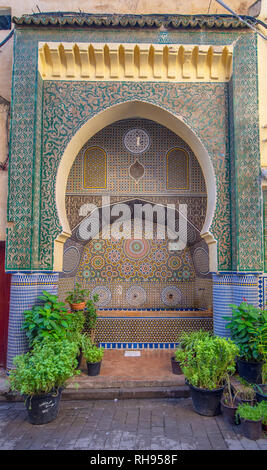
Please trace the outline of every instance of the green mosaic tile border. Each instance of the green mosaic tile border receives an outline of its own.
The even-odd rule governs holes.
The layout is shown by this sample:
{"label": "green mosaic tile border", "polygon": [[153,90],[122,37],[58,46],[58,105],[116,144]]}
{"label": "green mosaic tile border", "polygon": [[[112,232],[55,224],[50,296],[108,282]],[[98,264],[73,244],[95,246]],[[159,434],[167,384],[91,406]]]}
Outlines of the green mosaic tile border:
{"label": "green mosaic tile border", "polygon": [[233,118],[233,152],[235,156],[232,184],[232,204],[235,220],[235,234],[233,242],[235,251],[236,266],[233,267],[238,271],[263,271],[262,196],[261,198],[260,169],[259,126],[257,71],[257,35],[248,35],[242,37],[236,42],[234,51],[233,74],[232,104]]}
{"label": "green mosaic tile border", "polygon": [[52,249],[52,243],[51,236],[60,234],[59,220],[53,219],[56,168],[65,149],[71,138],[88,119],[111,106],[127,101],[138,100],[156,105],[182,118],[197,135],[206,147],[213,162],[217,178],[218,194],[216,214],[213,222],[212,229],[219,245],[219,255],[221,269],[231,269],[229,228],[230,224],[229,175],[229,157],[226,144],[228,139],[226,110],[227,104],[227,85],[210,83],[202,84],[165,83],[101,82],[73,82],[65,81],[55,82],[45,81],[44,86],[43,154],[42,189],[42,195],[41,207],[42,211],[41,236],[40,269],[51,269]]}

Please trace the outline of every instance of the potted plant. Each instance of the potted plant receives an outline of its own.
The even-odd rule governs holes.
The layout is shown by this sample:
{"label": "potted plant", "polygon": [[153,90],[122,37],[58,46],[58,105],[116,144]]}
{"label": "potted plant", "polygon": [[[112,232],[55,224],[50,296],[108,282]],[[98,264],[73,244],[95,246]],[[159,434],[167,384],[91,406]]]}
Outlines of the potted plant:
{"label": "potted plant", "polygon": [[181,367],[191,391],[193,406],[196,412],[202,415],[209,416],[213,416],[220,413],[220,402],[225,385],[227,374],[233,373],[235,366],[235,358],[238,348],[231,340],[215,336],[209,336],[195,341],[191,349],[182,349],[177,352],[178,359],[181,363]]}
{"label": "potted plant", "polygon": [[87,363],[88,375],[91,376],[95,376],[99,375],[101,366],[102,359],[104,354],[104,348],[100,348],[94,345],[92,345],[91,340],[90,338],[85,336],[83,339],[82,348],[83,355]]}
{"label": "potted plant", "polygon": [[264,431],[267,431],[267,405],[266,401],[262,401],[261,403],[260,401],[260,405],[263,413],[262,426]]}
{"label": "potted plant", "polygon": [[86,331],[88,331],[90,335],[92,343],[94,343],[97,318],[97,310],[95,304],[99,299],[99,298],[98,294],[94,294],[92,298],[87,301],[84,313],[85,317],[85,327]]}
{"label": "potted plant", "polygon": [[246,403],[239,405],[237,411],[241,421],[241,431],[247,439],[256,440],[261,437],[262,429],[263,411],[261,403],[255,406],[252,406]]}
{"label": "potted plant", "polygon": [[239,393],[239,400],[243,403],[249,404],[252,406],[254,405],[255,401],[255,390],[252,389],[254,388],[245,387],[247,388],[243,388]]}
{"label": "potted plant", "polygon": [[254,389],[255,390],[256,398],[257,402],[267,401],[267,385],[265,384],[255,384]]}
{"label": "potted plant", "polygon": [[173,374],[179,375],[183,374],[181,367],[180,362],[178,358],[179,354],[178,350],[182,349],[183,350],[192,349],[193,346],[195,342],[196,341],[203,338],[211,336],[210,332],[200,330],[191,333],[183,332],[180,334],[179,341],[179,347],[176,351],[174,356],[171,357],[171,365]]}
{"label": "potted plant", "polygon": [[241,400],[241,403],[246,403],[251,405],[252,406],[253,406],[255,402],[255,398],[256,394],[252,384],[248,383],[244,378],[240,377],[237,378],[237,379],[240,384],[239,399],[240,402]]}
{"label": "potted plant", "polygon": [[75,344],[77,349],[76,358],[77,364],[76,368],[79,369],[81,366],[83,354],[82,356],[82,350],[83,334],[77,331],[75,332],[70,332],[70,333],[67,337],[70,341],[71,342]]}
{"label": "potted plant", "polygon": [[81,288],[80,284],[76,283],[73,290],[67,292],[68,296],[66,297],[65,301],[69,303],[71,309],[75,311],[80,310],[84,310],[86,303],[86,298],[87,298],[89,294],[88,290],[84,289]]}
{"label": "potted plant", "polygon": [[200,330],[189,333],[184,331],[181,333],[179,340],[179,345],[181,349],[189,350],[193,348],[195,343],[199,340],[206,338],[210,338],[211,337],[211,333],[209,331],[205,331],[201,329]]}
{"label": "potted plant", "polygon": [[245,379],[250,383],[262,383],[262,367],[264,363],[264,349],[266,349],[267,333],[266,327],[267,317],[267,312],[248,304],[245,300],[239,306],[231,305],[232,313],[233,311],[232,317],[223,317],[230,322],[226,326],[226,328],[230,329],[232,339],[239,349],[238,366],[239,375]]}
{"label": "potted plant", "polygon": [[85,316],[83,311],[75,311],[70,315],[71,317],[71,321],[70,328],[67,334],[67,336],[71,342],[75,342],[77,345],[78,351],[77,358],[78,366],[76,367],[80,368],[82,360],[82,347],[83,333],[82,335],[85,325]]}
{"label": "potted plant", "polygon": [[234,392],[231,385],[230,378],[229,374],[226,374],[226,384],[227,384],[222,397],[221,402],[221,408],[222,414],[224,418],[229,424],[233,425],[238,424],[238,420],[236,414],[236,413],[238,406],[238,396],[239,392],[238,391]]}
{"label": "potted plant", "polygon": [[58,297],[47,292],[43,291],[42,295],[37,298],[41,301],[41,305],[33,306],[32,309],[24,312],[24,322],[22,328],[25,332],[29,342],[29,346],[32,347],[35,341],[41,341],[45,338],[49,337],[58,340],[64,339],[72,326],[72,320],[64,303],[58,301]]}
{"label": "potted plant", "polygon": [[[263,356],[264,360],[264,362],[262,370],[262,383],[260,384],[255,384],[254,388],[256,394],[256,398],[258,402],[267,401],[267,334],[266,336],[267,329],[267,323],[265,323],[263,328],[260,330],[259,335],[259,348]],[[266,422],[265,425],[266,427]]]}
{"label": "potted plant", "polygon": [[57,417],[62,389],[67,379],[79,372],[75,370],[76,363],[77,345],[65,339],[61,341],[49,338],[45,338],[41,343],[35,342],[32,351],[16,357],[14,360],[15,370],[10,371],[10,383],[11,389],[18,392],[26,397],[25,403],[28,413],[29,422],[33,424],[44,424],[53,420]]}

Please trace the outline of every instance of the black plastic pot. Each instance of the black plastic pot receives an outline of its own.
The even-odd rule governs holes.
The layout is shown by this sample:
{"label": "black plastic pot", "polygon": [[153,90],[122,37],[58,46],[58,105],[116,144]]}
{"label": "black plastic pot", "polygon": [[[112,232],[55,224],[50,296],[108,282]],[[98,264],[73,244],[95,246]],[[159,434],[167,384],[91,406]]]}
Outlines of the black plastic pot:
{"label": "black plastic pot", "polygon": [[175,360],[175,356],[171,357],[171,361],[172,371],[173,374],[179,375],[183,374],[183,373],[180,366],[180,362]]}
{"label": "black plastic pot", "polygon": [[257,402],[266,401],[267,401],[267,385],[265,384],[258,384],[261,390],[260,392],[259,387],[258,389],[257,384],[254,388],[256,393],[256,398]]}
{"label": "black plastic pot", "polygon": [[31,424],[39,425],[48,423],[52,421],[57,417],[59,409],[59,405],[61,396],[62,389],[60,389],[56,392],[53,392],[41,395],[37,395],[32,397],[27,396],[25,404],[28,412],[28,419]]}
{"label": "black plastic pot", "polygon": [[255,404],[255,399],[250,399],[252,400],[246,399],[242,399],[244,398],[239,397],[239,400],[241,404],[249,404],[250,406],[254,406]]}
{"label": "black plastic pot", "polygon": [[222,397],[223,391],[225,387],[224,386],[218,389],[210,390],[202,389],[195,387],[191,384],[188,384],[190,388],[193,405],[194,410],[200,415],[209,416],[214,416],[220,414],[221,412],[220,402]]}
{"label": "black plastic pot", "polygon": [[236,417],[236,413],[238,406],[232,407],[229,406],[225,404],[223,398],[221,401],[221,410],[223,417],[225,421],[232,425],[235,425],[239,423],[239,419],[240,418]]}
{"label": "black plastic pot", "polygon": [[100,374],[100,370],[102,361],[94,363],[87,362],[88,375],[91,376],[96,376]]}
{"label": "black plastic pot", "polygon": [[262,362],[250,362],[239,359],[238,360],[238,372],[240,376],[250,383],[260,384],[262,381],[262,367],[264,363]]}
{"label": "black plastic pot", "polygon": [[78,370],[81,366],[82,358],[82,349],[80,349],[79,353],[76,358],[76,359],[78,363],[77,368]]}
{"label": "black plastic pot", "polygon": [[254,421],[250,420],[246,420],[242,418],[241,419],[241,431],[243,435],[249,439],[254,440],[256,440],[260,438],[262,433],[262,420]]}

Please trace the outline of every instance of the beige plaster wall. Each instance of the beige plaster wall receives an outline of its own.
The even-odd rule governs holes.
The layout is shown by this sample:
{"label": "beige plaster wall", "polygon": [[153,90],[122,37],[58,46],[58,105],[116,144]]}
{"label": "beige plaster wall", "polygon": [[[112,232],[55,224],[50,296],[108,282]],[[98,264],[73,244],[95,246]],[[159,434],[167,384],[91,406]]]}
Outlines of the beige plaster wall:
{"label": "beige plaster wall", "polygon": [[[227,11],[213,0],[172,0],[172,3],[168,0],[63,0],[0,0],[0,8],[12,7],[11,16],[19,16],[26,13],[30,14],[38,12],[37,5],[42,12],[57,11],[80,11],[91,13],[116,13],[145,14],[154,13],[185,14],[200,14],[227,13]],[[12,60],[13,40],[11,40],[1,48],[0,57],[0,96],[10,101],[11,95]],[[7,172],[0,171],[0,240],[5,239],[6,215]],[[246,14],[249,8],[254,2],[254,0],[227,0],[226,3],[239,14]],[[0,142],[6,142],[6,128],[0,122]],[[0,31],[0,43],[7,35],[9,31]],[[0,161],[4,160],[5,151],[0,150]]]}

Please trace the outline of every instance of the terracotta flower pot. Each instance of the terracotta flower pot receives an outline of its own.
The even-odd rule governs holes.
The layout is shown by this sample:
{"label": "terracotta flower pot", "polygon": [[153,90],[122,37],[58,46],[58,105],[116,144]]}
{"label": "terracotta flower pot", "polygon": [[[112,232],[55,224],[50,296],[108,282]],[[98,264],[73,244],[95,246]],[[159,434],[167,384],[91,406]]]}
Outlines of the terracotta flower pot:
{"label": "terracotta flower pot", "polygon": [[78,303],[70,303],[70,306],[72,310],[77,311],[84,310],[86,305],[86,302],[82,302]]}

